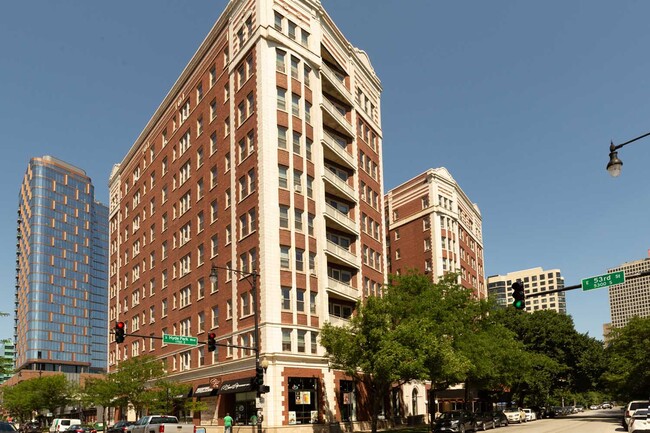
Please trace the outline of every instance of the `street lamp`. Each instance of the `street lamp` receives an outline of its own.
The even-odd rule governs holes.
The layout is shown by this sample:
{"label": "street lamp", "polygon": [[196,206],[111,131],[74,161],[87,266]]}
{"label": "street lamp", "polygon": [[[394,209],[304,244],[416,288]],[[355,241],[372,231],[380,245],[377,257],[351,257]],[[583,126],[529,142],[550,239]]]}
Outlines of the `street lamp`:
{"label": "street lamp", "polygon": [[[255,353],[255,373],[261,368],[265,368],[260,362],[259,324],[259,317],[257,291],[257,280],[260,275],[254,269],[250,272],[224,267],[220,267],[212,264],[211,270],[209,278],[212,284],[216,285],[218,281],[217,270],[221,269],[241,275],[246,279],[251,278],[250,282],[252,289],[252,297],[253,299],[252,306],[254,314],[254,341],[253,350]],[[257,384],[256,390],[256,411],[257,409],[257,402],[259,402],[261,394],[260,389],[263,384]],[[257,427],[258,433],[262,433],[262,428],[261,417],[257,416]]]}
{"label": "street lamp", "polygon": [[618,158],[618,154],[617,150],[628,144],[641,139],[645,137],[650,135],[650,132],[649,132],[640,136],[618,145],[614,145],[612,141],[610,144],[609,161],[607,165],[607,170],[612,177],[618,177],[621,173],[623,162]]}

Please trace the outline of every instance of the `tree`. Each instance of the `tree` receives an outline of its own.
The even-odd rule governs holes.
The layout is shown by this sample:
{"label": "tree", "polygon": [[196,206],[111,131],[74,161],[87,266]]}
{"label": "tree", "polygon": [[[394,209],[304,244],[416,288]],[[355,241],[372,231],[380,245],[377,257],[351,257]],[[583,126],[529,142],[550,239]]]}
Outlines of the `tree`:
{"label": "tree", "polygon": [[66,406],[70,401],[70,384],[63,374],[59,375],[45,376],[22,381],[11,387],[3,387],[2,391],[3,395],[3,406],[23,421],[31,419],[32,413],[45,409],[49,412],[55,412],[58,408]]}
{"label": "tree", "polygon": [[114,404],[115,396],[120,394],[120,392],[115,381],[108,376],[100,378],[98,377],[89,378],[85,380],[82,393],[83,399],[82,401],[85,406],[92,405],[99,407],[103,407],[104,415],[102,419],[107,420],[108,418],[108,408]]}
{"label": "tree", "polygon": [[608,346],[606,352],[608,363],[608,368],[603,377],[612,393],[620,400],[647,399],[650,388],[650,318],[632,317],[625,327],[612,329]]}
{"label": "tree", "polygon": [[153,395],[147,390],[151,387],[151,383],[161,378],[165,375],[163,362],[150,355],[145,355],[135,358],[131,358],[119,364],[117,371],[109,374],[109,379],[114,383],[115,389],[119,391],[113,404],[125,407],[130,403],[134,406],[137,416],[141,416],[144,409],[152,404]]}
{"label": "tree", "polygon": [[395,328],[395,321],[389,303],[386,298],[370,297],[358,304],[356,314],[351,318],[349,327],[337,327],[327,323],[323,327],[321,333],[321,343],[326,350],[332,367],[341,370],[358,382],[363,383],[368,393],[371,406],[371,428],[373,433],[377,432],[377,421],[381,402],[393,383],[411,375],[408,370],[411,366],[409,361],[416,358],[409,347],[404,344]]}

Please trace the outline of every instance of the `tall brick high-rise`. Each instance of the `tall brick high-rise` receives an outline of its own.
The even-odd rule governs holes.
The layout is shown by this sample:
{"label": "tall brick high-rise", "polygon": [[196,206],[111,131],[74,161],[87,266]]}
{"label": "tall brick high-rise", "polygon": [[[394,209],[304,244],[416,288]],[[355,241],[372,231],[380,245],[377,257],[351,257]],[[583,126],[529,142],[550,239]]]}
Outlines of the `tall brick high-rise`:
{"label": "tall brick high-rise", "polygon": [[487,296],[484,271],[482,228],[482,219],[478,206],[472,202],[445,168],[429,169],[386,193],[386,216],[389,233],[389,269],[391,273],[398,273],[413,269],[430,274],[434,280],[449,272],[458,272],[460,279],[460,284],[475,291],[476,296],[483,298]]}
{"label": "tall brick high-rise", "polygon": [[[193,388],[193,397],[207,403],[207,409],[193,414],[196,423],[210,426],[229,412],[238,422],[248,424],[256,410],[256,393],[250,389],[254,370],[255,305],[259,310],[260,358],[265,368],[265,384],[271,388],[260,403],[265,431],[293,423],[312,432],[311,423],[367,419],[355,382],[330,368],[317,339],[323,323],[346,323],[360,298],[378,293],[385,279],[380,101],[381,85],[365,53],[347,42],[318,0],[231,0],[122,162],[116,165],[110,177],[110,322],[125,321],[128,335],[122,344],[110,343],[109,368],[114,369],[123,359],[149,354],[164,360],[169,377]],[[217,333],[218,350],[210,353],[202,343],[197,347],[165,344],[159,339],[163,334],[196,336],[203,344],[211,332]],[[218,282],[213,285],[209,279],[212,266],[218,268]],[[251,271],[260,275],[253,293]]]}

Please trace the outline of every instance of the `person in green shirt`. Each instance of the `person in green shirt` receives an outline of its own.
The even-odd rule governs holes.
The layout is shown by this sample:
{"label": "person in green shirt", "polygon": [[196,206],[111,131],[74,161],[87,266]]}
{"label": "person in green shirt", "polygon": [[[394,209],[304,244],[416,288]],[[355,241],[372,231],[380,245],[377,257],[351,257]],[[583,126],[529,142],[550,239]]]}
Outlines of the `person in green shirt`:
{"label": "person in green shirt", "polygon": [[224,418],[224,421],[225,433],[231,433],[232,431],[233,420],[229,413],[228,412]]}

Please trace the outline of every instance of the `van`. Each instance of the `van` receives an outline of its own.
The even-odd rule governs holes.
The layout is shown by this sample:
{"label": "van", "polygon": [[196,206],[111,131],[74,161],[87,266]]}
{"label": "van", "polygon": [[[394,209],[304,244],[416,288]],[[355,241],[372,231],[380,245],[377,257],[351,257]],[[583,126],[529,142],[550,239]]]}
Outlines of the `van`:
{"label": "van", "polygon": [[76,424],[81,424],[81,419],[60,419],[56,418],[58,419],[54,419],[49,429],[49,433],[58,433],[64,431],[69,427]]}

